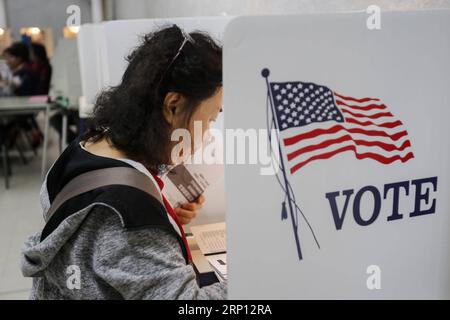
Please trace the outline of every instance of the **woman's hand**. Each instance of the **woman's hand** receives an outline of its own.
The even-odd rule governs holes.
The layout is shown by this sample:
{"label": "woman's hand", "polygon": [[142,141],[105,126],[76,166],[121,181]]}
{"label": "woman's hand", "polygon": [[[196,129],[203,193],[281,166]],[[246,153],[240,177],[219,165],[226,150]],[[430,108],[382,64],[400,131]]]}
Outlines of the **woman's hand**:
{"label": "woman's hand", "polygon": [[204,201],[205,203],[205,196],[201,195],[193,202],[184,204],[184,205],[175,209],[174,210],[181,224],[185,225],[190,223],[197,215],[197,210],[201,209],[203,206]]}

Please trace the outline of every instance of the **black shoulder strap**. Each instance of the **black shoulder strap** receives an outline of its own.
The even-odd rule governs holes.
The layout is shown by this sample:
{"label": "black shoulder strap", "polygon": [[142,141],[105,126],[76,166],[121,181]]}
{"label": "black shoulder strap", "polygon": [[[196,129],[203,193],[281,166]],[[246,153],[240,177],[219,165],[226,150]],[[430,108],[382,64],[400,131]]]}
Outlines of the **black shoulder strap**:
{"label": "black shoulder strap", "polygon": [[82,174],[73,179],[58,193],[44,217],[47,223],[60,206],[68,200],[86,192],[110,185],[126,185],[140,190],[145,192],[163,204],[162,198],[160,192],[155,185],[151,182],[147,176],[134,168],[122,167],[114,167],[90,171]]}

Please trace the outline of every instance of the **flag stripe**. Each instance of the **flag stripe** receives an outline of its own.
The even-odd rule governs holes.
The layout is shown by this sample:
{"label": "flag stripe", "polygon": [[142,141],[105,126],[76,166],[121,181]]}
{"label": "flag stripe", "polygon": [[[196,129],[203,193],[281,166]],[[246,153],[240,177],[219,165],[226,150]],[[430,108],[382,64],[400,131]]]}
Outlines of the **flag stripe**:
{"label": "flag stripe", "polygon": [[405,162],[414,157],[413,153],[409,152],[408,154],[403,157],[397,154],[390,157],[385,157],[379,154],[369,152],[365,153],[358,153],[355,145],[349,145],[330,152],[325,153],[318,155],[312,157],[291,167],[290,172],[292,174],[310,162],[315,160],[324,159],[328,159],[339,153],[349,151],[353,151],[357,159],[362,160],[360,159],[370,158],[384,164],[389,164],[399,159],[401,162]]}
{"label": "flag stripe", "polygon": [[380,101],[380,99],[374,98],[367,98],[369,97],[357,99],[352,97],[349,97],[341,95],[336,92],[332,92],[338,97],[347,100],[356,102],[360,102],[376,101]]}
{"label": "flag stripe", "polygon": [[336,125],[332,127],[327,129],[317,129],[304,133],[296,135],[292,137],[286,138],[283,139],[285,145],[287,146],[292,145],[302,140],[306,139],[310,139],[318,136],[324,134],[336,133],[343,130],[349,133],[359,133],[364,134],[370,136],[376,136],[389,137],[391,140],[396,141],[402,137],[407,135],[407,132],[405,130],[398,132],[394,134],[389,134],[384,131],[371,130],[367,130],[360,128],[351,128],[347,129],[341,125]]}
{"label": "flag stripe", "polygon": [[354,141],[356,145],[367,146],[369,147],[374,146],[379,147],[386,151],[391,152],[395,150],[402,151],[411,146],[410,140],[405,140],[401,145],[397,147],[396,145],[392,144],[385,143],[380,141],[370,141],[359,139],[354,139],[351,135],[347,134],[335,139],[326,140],[320,143],[314,145],[310,145],[306,146],[294,151],[287,154],[287,157],[289,161],[303,154],[317,150],[322,149],[335,144],[339,144],[346,141]]}
{"label": "flag stripe", "polygon": [[392,113],[388,112],[382,112],[369,115],[365,114],[357,113],[355,113],[343,108],[340,109],[340,110],[345,113],[349,114],[355,117],[361,117],[373,119],[377,119],[381,117],[393,117]]}
{"label": "flag stripe", "polygon": [[[391,152],[383,150],[383,149],[377,146],[370,146],[358,145],[352,140],[346,141],[326,147],[325,148],[316,150],[302,154],[289,161],[286,159],[289,168],[297,163],[305,161],[314,156],[320,155],[326,153],[331,152],[335,150],[346,146],[353,145],[356,147],[358,153],[367,153],[367,152],[379,154],[384,157],[390,157],[397,154],[401,156],[405,156],[408,153],[412,151],[410,147],[406,147],[403,151],[399,151],[395,150]],[[296,150],[294,148],[288,152]],[[398,144],[399,147],[402,144]]]}
{"label": "flag stripe", "polygon": [[379,124],[371,121],[368,121],[362,122],[356,119],[350,117],[346,117],[345,120],[350,123],[357,124],[362,126],[375,125],[379,127],[387,128],[391,129],[401,125],[403,125],[403,123],[399,120],[397,120],[393,122],[384,122]]}
{"label": "flag stripe", "polygon": [[354,140],[357,145],[370,146],[377,146],[385,150],[385,151],[389,151],[391,152],[395,150],[400,151],[404,151],[407,147],[411,147],[411,144],[409,140],[405,140],[400,147],[395,146],[397,145],[384,143],[380,141],[369,141],[357,139]]}
{"label": "flag stripe", "polygon": [[[404,141],[408,140],[408,136],[404,136],[400,139],[394,142],[388,138],[376,136],[376,137],[364,135],[365,134],[350,134],[346,132],[341,132],[337,134],[323,135],[316,138],[301,141],[293,145],[289,146],[285,146],[286,154],[294,152],[297,150],[304,148],[310,145],[317,145],[329,140],[337,139],[347,134],[351,136],[353,140],[362,140],[370,142],[373,141],[378,141],[387,145],[391,145],[396,148],[400,148],[404,142]],[[360,147],[375,148],[382,153],[387,151],[377,146],[362,146]]]}
{"label": "flag stripe", "polygon": [[383,104],[371,104],[362,106],[358,105],[348,104],[340,100],[336,100],[336,104],[339,105],[341,105],[354,109],[366,111],[376,109],[384,110],[387,107]]}

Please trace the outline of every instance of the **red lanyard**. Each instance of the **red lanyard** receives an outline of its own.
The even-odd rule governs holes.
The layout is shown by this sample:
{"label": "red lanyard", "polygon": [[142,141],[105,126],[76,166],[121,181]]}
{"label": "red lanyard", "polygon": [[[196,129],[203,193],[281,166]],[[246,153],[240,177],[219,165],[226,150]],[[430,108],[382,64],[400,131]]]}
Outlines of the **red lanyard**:
{"label": "red lanyard", "polygon": [[[189,262],[192,262],[192,258],[190,249],[182,226],[177,216],[172,207],[165,197],[161,194],[163,201],[165,207],[168,213],[176,223],[178,227],[185,246],[187,253]],[[152,175],[157,182],[159,187],[161,191],[164,186],[164,184],[162,180],[158,177],[156,175],[152,174]]]}

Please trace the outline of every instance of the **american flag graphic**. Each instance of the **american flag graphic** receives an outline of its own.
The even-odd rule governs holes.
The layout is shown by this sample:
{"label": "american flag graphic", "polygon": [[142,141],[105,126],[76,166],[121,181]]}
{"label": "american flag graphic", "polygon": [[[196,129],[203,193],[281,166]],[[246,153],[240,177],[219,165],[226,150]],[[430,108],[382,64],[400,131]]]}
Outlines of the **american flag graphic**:
{"label": "american flag graphic", "polygon": [[378,98],[356,98],[347,96],[334,92],[326,86],[305,82],[270,82],[269,86],[272,97],[278,125],[282,138],[282,144],[286,153],[290,172],[293,173],[314,161],[328,159],[343,152],[349,151],[353,152],[357,159],[372,159],[383,164],[389,164],[398,160],[404,163],[414,157],[407,132],[400,120],[396,118]]}

